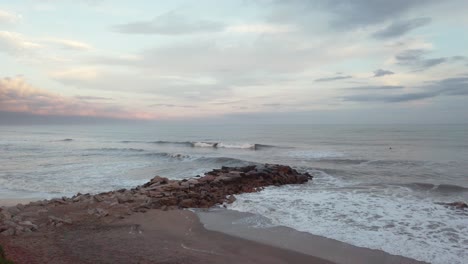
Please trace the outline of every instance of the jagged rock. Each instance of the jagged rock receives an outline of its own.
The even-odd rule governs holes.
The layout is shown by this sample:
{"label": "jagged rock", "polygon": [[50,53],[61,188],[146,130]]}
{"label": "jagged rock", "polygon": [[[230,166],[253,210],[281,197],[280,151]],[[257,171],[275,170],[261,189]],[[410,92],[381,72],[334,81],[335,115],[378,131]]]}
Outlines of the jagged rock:
{"label": "jagged rock", "polygon": [[444,204],[444,205],[452,207],[456,209],[468,209],[468,204],[460,201],[461,202],[445,203]]}
{"label": "jagged rock", "polygon": [[195,203],[194,200],[190,199],[185,199],[179,202],[179,206],[183,208],[188,208],[195,207]]}
{"label": "jagged rock", "polygon": [[236,198],[232,195],[230,195],[227,199],[227,203],[230,204],[231,204],[236,201]]}
{"label": "jagged rock", "polygon": [[11,228],[8,229],[0,233],[1,235],[6,236],[11,236],[15,235],[16,232],[15,229]]}
{"label": "jagged rock", "polygon": [[11,207],[9,207],[6,209],[11,215],[12,216],[16,215],[16,214],[20,213],[20,210],[15,206]]}
{"label": "jagged rock", "polygon": [[[264,187],[273,185],[296,184],[304,183],[313,177],[306,173],[300,173],[288,166],[266,164],[265,165],[238,167],[224,167],[210,171],[201,177],[179,180],[171,180],[157,176],[147,183],[130,190],[123,189],[94,195],[78,193],[71,198],[65,198],[40,201],[31,203],[25,206],[20,206],[5,208],[0,208],[0,233],[8,235],[34,231],[41,227],[49,225],[57,227],[87,218],[91,215],[101,218],[111,214],[117,217],[124,217],[125,214],[129,215],[135,212],[145,212],[151,209],[171,210],[181,208],[208,208],[217,204],[232,203],[236,200],[234,195],[246,192],[254,192],[261,191]],[[59,216],[66,212],[75,220],[61,218],[54,216],[43,217],[50,212]],[[466,209],[466,204],[453,206]],[[99,208],[96,208],[97,203],[101,203]]]}
{"label": "jagged rock", "polygon": [[109,213],[107,210],[100,208],[95,208],[93,209],[88,209],[88,214],[93,215],[99,218],[102,217],[104,217],[110,214]]}
{"label": "jagged rock", "polygon": [[94,200],[94,201],[98,202],[102,202],[105,200],[99,195],[95,195],[93,196]]}
{"label": "jagged rock", "polygon": [[124,194],[120,194],[116,195],[116,196],[118,203],[122,204],[123,203],[129,203],[134,201],[134,198],[131,193],[127,192],[122,193]]}
{"label": "jagged rock", "polygon": [[18,223],[20,226],[25,227],[32,231],[34,231],[38,229],[38,226],[34,224],[30,221],[23,221]]}
{"label": "jagged rock", "polygon": [[49,216],[49,221],[51,224],[55,224],[57,226],[60,224],[61,225],[65,223],[66,224],[71,224],[74,222],[70,219],[64,219],[53,216]]}

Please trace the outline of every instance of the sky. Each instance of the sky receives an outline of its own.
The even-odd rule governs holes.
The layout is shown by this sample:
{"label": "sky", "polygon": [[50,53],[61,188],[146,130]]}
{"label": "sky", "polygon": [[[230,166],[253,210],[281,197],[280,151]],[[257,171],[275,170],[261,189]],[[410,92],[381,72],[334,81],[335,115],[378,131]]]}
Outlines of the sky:
{"label": "sky", "polygon": [[33,116],[56,118],[77,117],[141,120],[217,120],[244,122],[267,120],[272,122],[333,123],[467,123],[468,116],[468,0],[355,0],[351,1],[339,0],[234,0],[226,1],[194,0],[153,1],[97,0],[0,0],[0,121]]}

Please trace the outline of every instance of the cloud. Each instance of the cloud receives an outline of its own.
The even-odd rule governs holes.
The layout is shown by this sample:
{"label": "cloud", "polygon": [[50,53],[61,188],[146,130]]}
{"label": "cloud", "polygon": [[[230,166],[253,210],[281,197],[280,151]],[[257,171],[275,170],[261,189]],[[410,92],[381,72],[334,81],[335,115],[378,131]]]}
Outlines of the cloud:
{"label": "cloud", "polygon": [[0,9],[0,25],[9,25],[18,23],[21,19],[22,19],[20,15],[3,10]]}
{"label": "cloud", "polygon": [[159,103],[157,104],[153,104],[149,106],[152,107],[159,107],[176,108],[198,108],[198,106],[192,105],[183,105],[169,104],[165,104]]}
{"label": "cloud", "polygon": [[78,41],[66,39],[52,38],[47,38],[43,40],[46,41],[44,42],[50,43],[59,47],[63,49],[71,50],[86,51],[93,49],[94,48],[90,45],[86,43]]}
{"label": "cloud", "polygon": [[329,25],[335,29],[342,30],[364,27],[380,24],[393,19],[401,17],[413,9],[423,7],[436,2],[435,0],[359,0],[346,1],[342,0],[318,0],[314,1],[304,0],[297,0],[293,1],[265,1],[270,4],[274,3],[275,10],[270,18],[273,21],[285,22],[286,21],[298,23],[306,28],[316,23],[315,15],[310,14],[314,12],[321,17],[325,13],[329,15]]}
{"label": "cloud", "polygon": [[433,97],[438,94],[431,92],[422,92],[420,93],[412,93],[393,95],[379,95],[375,94],[365,95],[354,95],[343,97],[343,101],[366,102],[381,102],[390,103],[405,102],[424,99]]}
{"label": "cloud", "polygon": [[295,28],[289,25],[285,25],[263,24],[242,24],[240,25],[235,25],[227,27],[226,30],[227,32],[242,33],[253,33],[270,34],[283,33],[292,32],[296,30]]}
{"label": "cloud", "polygon": [[431,18],[427,17],[421,17],[423,18],[418,18],[400,21],[397,21],[392,23],[387,27],[372,34],[373,38],[383,39],[397,37],[403,35],[412,30],[426,25],[430,23],[431,22]]}
{"label": "cloud", "polygon": [[396,86],[386,85],[383,85],[379,86],[362,86],[346,88],[343,89],[360,90],[389,90],[402,89],[405,87],[403,86]]}
{"label": "cloud", "polygon": [[425,58],[427,51],[422,49],[408,49],[410,50],[405,50],[397,54],[395,57],[396,62],[400,65],[413,67],[417,70],[425,70],[446,62],[454,62],[461,61],[465,60],[465,57],[461,56],[430,58],[429,59]]}
{"label": "cloud", "polygon": [[28,40],[22,35],[17,33],[6,31],[0,31],[0,52],[4,52],[11,55],[24,55],[26,53],[41,47],[41,45],[37,43]]}
{"label": "cloud", "polygon": [[422,91],[418,92],[395,94],[361,94],[342,97],[343,101],[366,102],[373,102],[396,103],[414,101],[431,98],[442,96],[468,96],[468,77],[453,77],[429,82],[419,87],[418,88]]}
{"label": "cloud", "polygon": [[116,25],[112,27],[114,31],[127,34],[146,34],[169,35],[177,35],[203,33],[218,32],[224,30],[225,26],[223,23],[202,19],[192,19],[188,17],[185,17],[173,11],[155,17],[152,21],[142,21]]}
{"label": "cloud", "polygon": [[354,78],[351,76],[337,76],[335,77],[328,77],[316,79],[313,81],[318,82],[326,82],[340,80]]}
{"label": "cloud", "polygon": [[114,100],[111,98],[103,97],[95,96],[75,96],[76,99],[83,100]]}
{"label": "cloud", "polygon": [[390,1],[386,0],[355,0],[351,1],[333,0],[325,0],[324,2],[327,9],[336,15],[331,23],[336,27],[343,28],[348,28],[371,25],[378,24],[390,19],[397,18],[413,8],[427,5],[435,1],[427,0],[394,0]]}
{"label": "cloud", "polygon": [[392,75],[395,73],[393,72],[388,70],[378,69],[374,71],[374,77],[381,77],[387,75]]}
{"label": "cloud", "polygon": [[27,83],[23,78],[19,77],[12,78],[6,77],[0,79],[0,111],[29,113],[39,115],[83,116],[118,118],[129,118],[143,119],[154,118],[155,116],[149,113],[134,111],[128,111],[112,104],[98,104],[85,102],[81,99],[66,97],[40,89],[34,87]]}

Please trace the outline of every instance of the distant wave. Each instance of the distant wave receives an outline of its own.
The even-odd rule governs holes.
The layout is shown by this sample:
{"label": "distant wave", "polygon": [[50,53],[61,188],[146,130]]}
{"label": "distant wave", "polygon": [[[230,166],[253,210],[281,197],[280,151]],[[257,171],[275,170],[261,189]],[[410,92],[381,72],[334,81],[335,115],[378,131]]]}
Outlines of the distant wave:
{"label": "distant wave", "polygon": [[58,141],[65,142],[70,142],[74,140],[70,138],[65,138],[67,139],[60,140]]}
{"label": "distant wave", "polygon": [[88,151],[95,151],[112,152],[142,152],[146,151],[144,149],[128,148],[94,148],[92,149],[85,149]]}
{"label": "distant wave", "polygon": [[213,142],[205,142],[201,141],[197,142],[185,141],[155,141],[149,143],[158,144],[164,144],[181,145],[189,147],[210,148],[215,148],[238,149],[247,149],[256,150],[268,148],[273,148],[276,146],[260,144],[242,143],[235,143]]}
{"label": "distant wave", "polygon": [[208,163],[212,163],[226,165],[245,165],[256,164],[253,162],[234,158],[226,157],[203,157],[195,159],[197,162]]}
{"label": "distant wave", "polygon": [[405,166],[419,166],[424,165],[428,162],[423,161],[411,160],[370,160],[372,161],[368,161],[365,163],[369,165],[382,166],[388,166],[392,165]]}
{"label": "distant wave", "polygon": [[413,182],[415,183],[403,184],[398,184],[398,186],[407,187],[414,190],[425,191],[430,191],[446,193],[463,192],[468,192],[468,188],[463,186],[447,184],[435,184],[425,183]]}
{"label": "distant wave", "polygon": [[324,159],[319,159],[320,162],[334,163],[338,164],[355,165],[356,165],[368,162],[368,160],[362,159],[344,159],[334,158],[336,159],[331,158],[328,158]]}

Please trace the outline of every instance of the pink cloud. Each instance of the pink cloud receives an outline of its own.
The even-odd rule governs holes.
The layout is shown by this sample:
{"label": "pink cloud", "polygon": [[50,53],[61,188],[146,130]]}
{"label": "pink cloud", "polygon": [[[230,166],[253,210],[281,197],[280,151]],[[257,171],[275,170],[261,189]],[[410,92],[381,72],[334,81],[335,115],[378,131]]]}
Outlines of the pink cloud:
{"label": "pink cloud", "polygon": [[118,105],[110,103],[89,102],[85,100],[75,97],[67,97],[34,87],[28,83],[21,77],[6,77],[0,79],[0,111],[15,112],[21,112],[42,115],[84,116],[113,118],[136,119],[154,119],[158,118],[155,114],[142,111],[124,109],[124,108]]}

